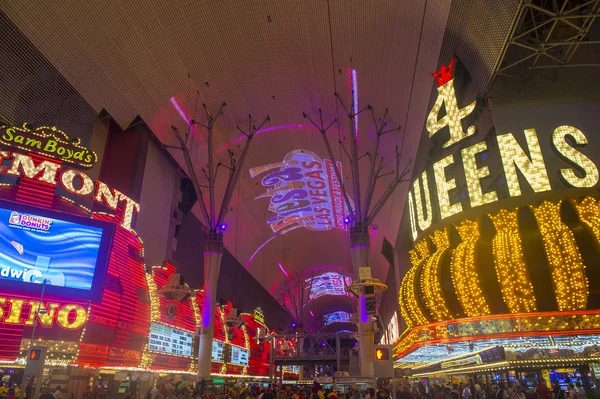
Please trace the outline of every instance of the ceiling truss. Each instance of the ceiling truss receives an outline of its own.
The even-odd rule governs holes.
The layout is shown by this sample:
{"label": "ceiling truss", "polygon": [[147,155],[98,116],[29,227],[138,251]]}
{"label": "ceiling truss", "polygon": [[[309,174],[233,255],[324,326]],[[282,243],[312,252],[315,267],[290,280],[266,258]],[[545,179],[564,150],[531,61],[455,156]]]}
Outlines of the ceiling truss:
{"label": "ceiling truss", "polygon": [[591,67],[600,67],[600,64],[588,63],[579,59],[574,63],[574,57],[581,46],[599,46],[600,41],[589,39],[590,29],[600,16],[600,0],[529,0],[522,3],[516,23],[511,33],[503,54],[503,62],[498,66],[497,77],[504,77],[514,80],[515,84],[520,84],[535,81],[553,81],[558,79],[558,73],[561,68]]}

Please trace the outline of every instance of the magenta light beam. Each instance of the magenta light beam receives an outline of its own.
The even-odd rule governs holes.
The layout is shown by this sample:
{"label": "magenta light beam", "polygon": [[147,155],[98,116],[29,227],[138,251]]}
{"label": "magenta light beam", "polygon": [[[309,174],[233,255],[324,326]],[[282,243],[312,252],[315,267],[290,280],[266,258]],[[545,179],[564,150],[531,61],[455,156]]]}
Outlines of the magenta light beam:
{"label": "magenta light beam", "polygon": [[192,124],[190,120],[183,109],[177,101],[174,95],[170,100],[173,106],[179,114],[182,119],[186,124],[194,133],[196,135],[195,127]]}
{"label": "magenta light beam", "polygon": [[275,234],[264,242],[264,243],[260,245],[257,249],[251,256],[246,263],[244,267],[246,269],[247,269],[254,258],[266,244],[278,236],[279,236],[279,234]]}
{"label": "magenta light beam", "polygon": [[[261,129],[256,132],[256,134],[261,134],[280,130],[289,129],[309,129],[313,126],[302,124],[290,124],[286,125],[281,125],[273,126]],[[246,138],[245,136],[240,136],[225,144],[218,149],[215,153],[218,153],[237,143]]]}
{"label": "magenta light beam", "polygon": [[289,279],[289,274],[284,267],[279,261],[276,261],[276,262],[283,273],[286,277],[287,278]]}

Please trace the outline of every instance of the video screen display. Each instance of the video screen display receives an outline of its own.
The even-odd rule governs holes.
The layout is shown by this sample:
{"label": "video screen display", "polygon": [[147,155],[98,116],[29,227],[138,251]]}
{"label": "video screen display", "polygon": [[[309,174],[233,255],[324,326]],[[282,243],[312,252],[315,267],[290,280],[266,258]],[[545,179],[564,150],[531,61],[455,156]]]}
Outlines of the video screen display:
{"label": "video screen display", "polygon": [[249,355],[248,350],[243,349],[236,346],[232,346],[231,349],[231,363],[236,365],[247,366],[248,366],[248,359]]}
{"label": "video screen display", "polygon": [[81,217],[0,201],[0,284],[10,287],[19,282],[18,289],[34,288],[39,290],[39,285],[45,283],[50,292],[64,294],[75,293],[75,296],[90,297],[94,286],[102,288],[114,227],[107,223]]}
{"label": "video screen display", "polygon": [[190,357],[192,354],[193,335],[191,333],[158,323],[151,323],[149,342],[148,347],[150,351],[154,351],[176,356],[185,356]]}
{"label": "video screen display", "polygon": [[215,362],[223,363],[224,359],[224,345],[226,345],[222,342],[217,341],[213,340],[212,347],[212,361]]}

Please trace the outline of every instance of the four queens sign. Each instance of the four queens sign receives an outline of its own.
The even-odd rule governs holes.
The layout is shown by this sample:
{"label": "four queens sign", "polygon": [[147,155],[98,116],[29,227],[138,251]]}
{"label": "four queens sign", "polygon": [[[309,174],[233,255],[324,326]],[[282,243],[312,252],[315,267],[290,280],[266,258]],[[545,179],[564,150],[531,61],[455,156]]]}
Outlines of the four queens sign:
{"label": "four queens sign", "polygon": [[[256,198],[270,197],[269,210],[276,214],[267,221],[275,233],[284,234],[292,230],[302,227],[317,231],[323,231],[335,228],[346,231],[344,220],[349,211],[344,203],[339,181],[336,177],[332,160],[322,159],[316,154],[307,150],[294,150],[285,156],[283,162],[276,163],[250,169],[250,176],[254,177],[266,173],[262,179],[262,185],[268,189],[265,193]],[[337,161],[337,166],[341,174],[342,168],[341,163]]]}

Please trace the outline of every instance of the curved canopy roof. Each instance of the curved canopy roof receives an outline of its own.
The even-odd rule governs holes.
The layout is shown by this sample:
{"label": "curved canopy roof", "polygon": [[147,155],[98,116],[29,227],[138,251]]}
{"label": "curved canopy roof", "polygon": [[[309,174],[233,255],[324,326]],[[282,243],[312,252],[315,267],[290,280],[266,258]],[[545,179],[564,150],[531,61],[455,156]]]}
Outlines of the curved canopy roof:
{"label": "curved canopy roof", "polygon": [[[382,138],[383,172],[395,169],[395,147],[401,148],[402,166],[416,153],[427,110],[430,93],[434,83],[429,73],[436,69],[451,2],[447,0],[408,1],[316,0],[290,1],[273,0],[185,1],[132,0],[125,2],[54,2],[5,0],[1,8],[72,85],[97,110],[105,109],[124,127],[140,115],[164,144],[175,144],[171,125],[184,132],[190,120],[204,121],[200,106],[203,102],[214,112],[223,101],[228,104],[214,131],[218,161],[228,162],[228,149],[240,156],[243,139],[235,125],[246,126],[248,113],[257,121],[270,114],[271,120],[253,140],[227,216],[226,247],[276,299],[283,283],[292,274],[314,270],[345,269],[345,275],[352,276],[348,233],[329,216],[323,224],[286,230],[272,220],[277,215],[266,192],[274,187],[265,176],[281,170],[284,159],[326,163],[327,156],[321,134],[302,117],[303,111],[317,119],[320,108],[326,123],[341,118],[328,132],[337,160],[342,162],[344,181],[350,187],[350,164],[338,142],[348,142],[348,124],[342,107],[335,102],[334,91],[348,105],[354,88],[359,109],[369,104],[380,117],[389,108],[389,126],[402,126],[401,133],[390,133]],[[374,275],[384,281],[389,265],[380,254],[383,237],[395,243],[408,186],[400,185],[374,222],[372,267]],[[372,152],[374,141],[371,116],[365,112],[359,117],[359,153]],[[194,128],[192,147],[194,161],[199,175],[207,160],[206,131]],[[351,311],[347,296],[331,296],[323,305],[310,307],[316,319],[333,310]],[[317,198],[323,192],[318,180],[326,181],[325,170],[313,178]],[[380,197],[392,176],[379,180],[374,199]],[[366,176],[370,164],[365,156],[359,167]],[[221,194],[227,181],[223,171],[218,189]],[[174,151],[173,155],[183,166],[181,155]]]}

